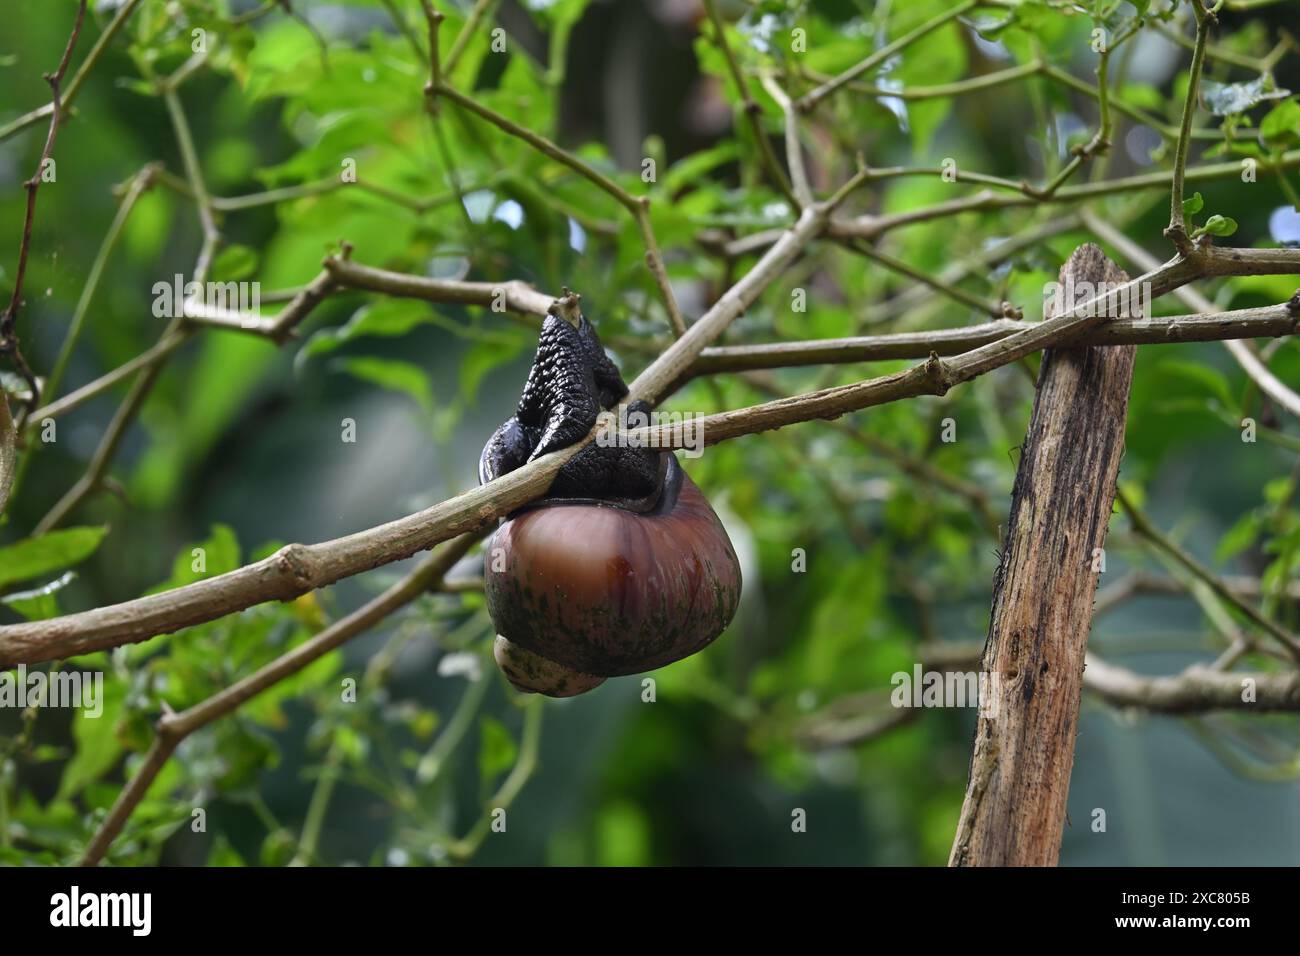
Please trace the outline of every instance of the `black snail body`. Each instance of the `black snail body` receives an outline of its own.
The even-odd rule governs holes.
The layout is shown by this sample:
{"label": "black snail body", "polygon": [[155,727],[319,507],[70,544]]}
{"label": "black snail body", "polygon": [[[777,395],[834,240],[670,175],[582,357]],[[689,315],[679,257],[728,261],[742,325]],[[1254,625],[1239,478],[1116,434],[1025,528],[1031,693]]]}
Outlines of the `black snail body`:
{"label": "black snail body", "polygon": [[[561,468],[546,497],[509,516],[490,541],[485,562],[485,589],[489,611],[498,633],[494,650],[498,665],[517,689],[561,698],[597,687],[606,678],[658,668],[702,649],[726,629],[740,601],[741,575],[735,552],[715,512],[672,454],[646,448],[607,446],[592,442]],[[566,292],[544,321],[536,357],[516,413],[492,434],[480,458],[480,480],[485,482],[586,436],[602,410],[613,409],[629,391],[603,350],[593,327],[577,310],[577,296]],[[628,409],[648,411],[646,403],[636,402]]]}

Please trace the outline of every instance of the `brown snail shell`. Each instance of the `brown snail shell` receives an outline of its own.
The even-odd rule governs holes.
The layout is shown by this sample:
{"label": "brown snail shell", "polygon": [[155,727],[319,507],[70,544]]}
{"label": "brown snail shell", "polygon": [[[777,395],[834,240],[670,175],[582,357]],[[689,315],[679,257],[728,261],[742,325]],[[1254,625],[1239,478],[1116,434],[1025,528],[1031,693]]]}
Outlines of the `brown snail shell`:
{"label": "brown snail shell", "polygon": [[739,605],[742,576],[735,551],[715,511],[670,453],[662,453],[665,478],[653,501],[625,502],[567,498],[544,499],[514,515],[498,529],[486,552],[485,587],[488,607],[499,635],[494,651],[499,667],[519,690],[568,697],[592,688],[608,677],[651,671],[701,650],[725,630]]}

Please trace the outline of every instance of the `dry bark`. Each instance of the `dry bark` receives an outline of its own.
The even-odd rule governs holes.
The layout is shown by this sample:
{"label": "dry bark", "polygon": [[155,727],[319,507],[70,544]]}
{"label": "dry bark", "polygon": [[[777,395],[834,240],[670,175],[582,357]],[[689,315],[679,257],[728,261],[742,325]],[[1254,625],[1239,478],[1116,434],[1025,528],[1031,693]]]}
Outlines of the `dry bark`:
{"label": "dry bark", "polygon": [[[1018,467],[1003,555],[994,583],[992,616],[982,667],[989,676],[992,700],[980,708],[968,785],[949,865],[1054,865],[1058,858],[1074,752],[1086,649],[1098,579],[1094,557],[1103,544],[1115,496],[1135,352],[1133,346],[1052,349],[1044,357],[1031,419]],[[1061,270],[1061,282],[1124,283],[1128,277],[1093,244],[1080,246]]]}

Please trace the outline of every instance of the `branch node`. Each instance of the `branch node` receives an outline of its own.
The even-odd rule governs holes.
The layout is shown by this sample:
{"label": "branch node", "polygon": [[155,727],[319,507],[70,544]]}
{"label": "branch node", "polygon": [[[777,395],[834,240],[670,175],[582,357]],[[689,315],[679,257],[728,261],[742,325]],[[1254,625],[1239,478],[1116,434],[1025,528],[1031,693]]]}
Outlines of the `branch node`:
{"label": "branch node", "polygon": [[314,586],[315,576],[310,564],[310,553],[307,546],[295,543],[284,546],[275,556],[275,563],[279,572],[288,576],[298,590],[311,590]]}
{"label": "branch node", "polygon": [[945,395],[955,382],[951,368],[948,363],[942,360],[935,351],[931,352],[923,367],[924,374],[930,385],[932,393],[939,396]]}
{"label": "branch node", "polygon": [[581,314],[579,304],[582,296],[566,287],[562,287],[562,295],[550,304],[546,310],[549,315],[564,319],[573,325],[577,325]]}

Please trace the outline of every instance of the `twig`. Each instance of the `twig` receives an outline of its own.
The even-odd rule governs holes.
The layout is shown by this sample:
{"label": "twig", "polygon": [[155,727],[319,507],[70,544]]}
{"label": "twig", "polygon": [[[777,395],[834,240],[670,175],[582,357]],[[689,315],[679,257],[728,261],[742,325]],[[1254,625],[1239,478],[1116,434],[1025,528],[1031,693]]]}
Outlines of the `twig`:
{"label": "twig", "polygon": [[[88,53],[86,58],[73,76],[61,100],[61,107],[65,113],[69,111],[92,70],[110,43],[139,5],[142,0],[128,0],[118,8],[114,17]],[[0,142],[51,115],[55,105],[51,102],[16,119],[0,128]]]}
{"label": "twig", "polygon": [[46,139],[34,175],[24,183],[27,196],[16,270],[11,299],[0,320],[0,353],[9,355],[16,369],[27,383],[29,390],[26,405],[28,412],[36,408],[40,400],[40,384],[22,352],[16,328],[16,318],[22,302],[23,287],[30,250],[32,229],[36,205],[37,193],[51,156],[63,116],[60,94],[60,86],[79,36],[87,7],[86,0],[80,0],[72,29],[56,71],[43,75],[52,91],[51,117]]}
{"label": "twig", "polygon": [[1190,0],[1197,22],[1197,30],[1179,136],[1177,143],[1171,183],[1171,209],[1170,222],[1165,232],[1180,253],[1187,255],[1192,249],[1192,244],[1186,230],[1183,207],[1185,173],[1190,145],[1190,132],[1199,96],[1199,84],[1205,57],[1210,17],[1201,6],[1201,0]]}
{"label": "twig", "polygon": [[429,100],[430,108],[436,111],[436,97],[442,82],[442,73],[439,46],[439,28],[445,18],[443,14],[432,6],[431,0],[420,0],[422,9],[426,18],[429,50],[430,79],[425,88],[425,93]]}
{"label": "twig", "polygon": [[[825,234],[834,239],[858,238],[872,239],[902,227],[973,212],[1077,202],[1129,192],[1168,187],[1172,176],[1167,172],[1154,172],[1063,187],[1050,196],[1041,199],[1028,194],[1002,195],[986,189],[972,195],[927,206],[914,210],[884,216],[868,215],[832,219]],[[1240,162],[1229,161],[1196,167],[1185,171],[1184,182],[1210,181],[1240,176]],[[768,229],[747,236],[728,247],[728,253],[734,255],[758,253],[771,244],[782,232],[778,229]],[[1300,166],[1300,148],[1282,154],[1272,168],[1279,170]],[[907,170],[907,174],[929,174],[934,171]]]}
{"label": "twig", "polygon": [[[58,525],[88,496],[100,488],[128,427],[147,398],[161,370],[161,362],[172,353],[168,350],[159,354],[158,361],[143,368],[113,416],[98,445],[85,472],[36,525],[34,535],[44,534]],[[182,104],[174,86],[162,82],[160,86],[193,195],[203,235],[191,281],[200,285],[205,282],[220,240],[210,199],[202,175],[199,158]],[[183,304],[180,313],[173,317],[160,337],[160,342],[187,330]]]}
{"label": "twig", "polygon": [[460,860],[468,859],[475,853],[490,832],[495,812],[509,807],[537,768],[542,720],[544,712],[542,699],[535,696],[524,705],[525,714],[522,740],[516,761],[506,779],[489,801],[478,821],[465,837],[452,843],[448,848],[451,855]]}
{"label": "twig", "polygon": [[1117,498],[1130,520],[1136,533],[1167,554],[1176,562],[1202,581],[1219,597],[1235,608],[1254,624],[1264,630],[1286,648],[1296,661],[1300,662],[1300,638],[1265,616],[1256,608],[1231,590],[1210,570],[1156,528],[1147,516],[1131,502],[1121,489]]}
{"label": "twig", "polygon": [[[0,627],[0,667],[44,661],[143,640],[270,600],[286,600],[382,564],[404,558],[456,535],[480,527],[544,493],[561,466],[596,436],[599,424],[585,440],[541,458],[494,481],[418,513],[342,538],[313,545],[289,545],[263,561],[167,592],[62,617]],[[1149,284],[1153,299],[1202,274],[1247,275],[1300,269],[1300,250],[1213,250],[1192,261],[1178,259],[1065,313],[947,361],[936,356],[908,371],[703,418],[706,444],[812,419],[830,417],[905,397],[946,392],[947,388],[1072,337],[1106,319],[1120,303]],[[807,208],[793,229],[631,384],[631,398],[655,402],[695,359],[816,236],[830,214],[829,203]],[[683,436],[657,426],[628,432],[628,438],[661,448],[680,447]]]}
{"label": "twig", "polygon": [[442,68],[442,75],[447,76],[453,73],[468,45],[470,39],[474,36],[483,20],[490,16],[500,0],[476,0],[455,40]]}
{"label": "twig", "polygon": [[[901,359],[925,358],[932,353],[947,357],[1004,339],[1010,335],[1035,328],[1040,323],[1007,319],[956,328],[842,338],[706,348],[688,371],[689,377],[722,372]],[[1148,318],[1117,318],[1082,334],[1071,343],[1079,346],[1162,344],[1290,336],[1300,331],[1300,303],[1293,300],[1273,306],[1218,312]]]}
{"label": "twig", "polygon": [[[314,545],[289,545],[260,562],[166,592],[48,620],[0,627],[0,666],[72,656],[79,653],[139,641],[271,600],[285,600],[386,563],[401,559],[465,532],[482,528],[496,518],[545,493],[559,469],[596,436],[595,427],[587,439],[536,460],[497,479],[423,511],[352,535]],[[632,383],[632,398],[652,400],[813,240],[831,212],[829,203],[807,208],[787,237],[777,242],[742,279]],[[408,288],[434,281],[400,276]],[[86,494],[84,483],[69,493]]]}
{"label": "twig", "polygon": [[[1225,347],[1243,370],[1263,392],[1294,416],[1300,417],[1300,396],[1274,375],[1245,343],[1237,341],[1225,341]],[[1138,244],[1090,211],[1084,210],[1081,215],[1085,224],[1101,239],[1114,247],[1124,256],[1142,268],[1150,268],[1157,260]],[[1203,311],[1212,311],[1215,307],[1210,300],[1193,288],[1188,287],[1176,290],[1175,295],[1191,308]],[[1222,258],[1227,250],[1215,250],[1216,257]],[[1283,255],[1295,250],[1275,250]]]}
{"label": "twig", "polygon": [[666,307],[673,330],[679,337],[685,332],[686,326],[674,296],[649,217],[649,198],[634,196],[607,176],[599,172],[550,140],[531,131],[459,92],[443,82],[436,82],[428,90],[430,96],[443,96],[491,123],[505,132],[522,140],[543,154],[573,170],[606,192],[631,213],[637,223],[646,246],[646,262]]}
{"label": "twig", "polygon": [[879,49],[857,64],[802,96],[796,103],[799,109],[806,112],[812,109],[822,100],[852,80],[880,64],[901,50],[947,23],[967,13],[977,5],[977,0],[964,0],[954,7],[924,23],[905,35]]}
{"label": "twig", "polygon": [[[988,496],[982,487],[946,472],[923,458],[916,457],[878,437],[865,428],[845,421],[834,420],[826,422],[831,428],[861,445],[872,454],[887,459],[905,474],[938,487],[965,499],[975,509],[988,533],[996,540],[1000,540],[999,523],[990,506]],[[762,393],[775,396],[781,394],[773,383],[753,374],[745,374],[744,381]]]}
{"label": "twig", "polygon": [[799,135],[798,112],[790,98],[770,74],[764,73],[760,79],[764,87],[782,109],[784,115],[785,147],[792,188],[799,209],[815,201],[803,158],[803,153]]}
{"label": "twig", "polygon": [[626,209],[634,215],[639,204],[638,199],[611,179],[548,139],[533,132],[451,87],[444,81],[435,90],[436,95],[450,100],[459,106],[496,126],[503,131],[522,140],[544,155],[564,165],[592,183],[619,202]]}
{"label": "twig", "polygon": [[744,75],[727,40],[724,23],[718,13],[714,0],[704,0],[705,9],[712,23],[716,43],[723,56],[741,99],[742,108],[750,127],[761,162],[772,182],[796,211],[806,204],[792,188],[791,184],[777,161],[766,131],[763,126],[761,106],[752,96]]}
{"label": "twig", "polygon": [[676,337],[680,338],[686,331],[686,325],[671,285],[657,240],[654,234],[649,212],[650,202],[649,197],[641,197],[634,212],[635,217],[646,249],[645,260],[658,289],[667,311],[670,325]]}
{"label": "twig", "polygon": [[434,587],[451,568],[479,539],[479,534],[466,534],[426,558],[402,580],[363,606],[231,686],[185,711],[165,714],[158,721],[156,738],[129,784],[121,793],[81,858],[80,866],[93,866],[99,863],[174,750],[189,735],[234,710],[260,693],[367,630]]}
{"label": "twig", "polygon": [[[1272,673],[1227,672],[1206,666],[1193,666],[1176,675],[1151,677],[1108,664],[1089,653],[1086,659],[1083,687],[1114,707],[1138,709],[1153,713],[1177,715],[1218,711],[1279,712],[1300,712],[1300,672]],[[1244,692],[1248,681],[1255,693],[1247,700]]]}
{"label": "twig", "polygon": [[149,164],[133,177],[92,264],[59,353],[45,383],[44,395],[47,401],[56,396],[68,363],[79,339],[85,320],[98,289],[108,262],[120,238],[126,223],[140,198],[152,185],[159,167],[155,164]]}

